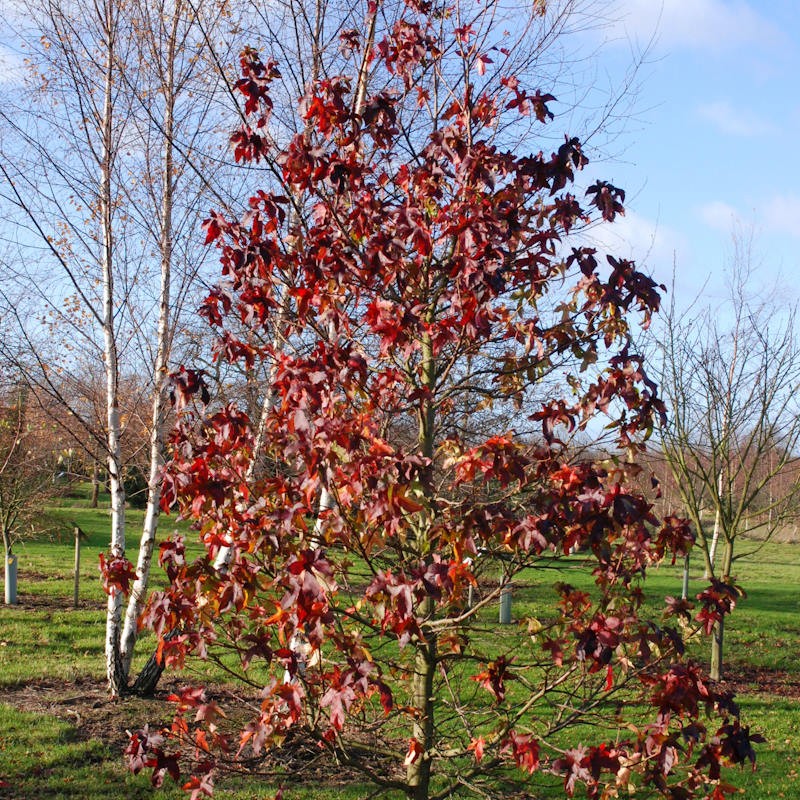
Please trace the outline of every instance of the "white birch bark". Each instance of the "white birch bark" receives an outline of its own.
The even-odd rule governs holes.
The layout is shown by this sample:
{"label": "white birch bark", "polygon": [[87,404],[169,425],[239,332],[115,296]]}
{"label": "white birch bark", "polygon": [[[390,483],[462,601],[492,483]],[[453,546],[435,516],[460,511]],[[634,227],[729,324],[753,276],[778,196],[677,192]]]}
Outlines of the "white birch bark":
{"label": "white birch bark", "polygon": [[170,348],[170,292],[173,252],[174,147],[175,60],[179,19],[182,12],[182,2],[177,2],[172,12],[165,56],[163,137],[162,192],[160,246],[161,261],[156,360],[154,366],[147,505],[139,547],[135,578],[127,605],[120,647],[121,665],[126,681],[129,675],[138,631],[138,619],[144,607],[160,513],[161,471],[163,460],[164,393],[162,387],[163,379],[167,372]]}
{"label": "white birch bark", "polygon": [[716,506],[713,533],[708,555],[709,566],[703,578],[707,580],[714,571],[714,566],[719,535],[721,519],[721,504],[723,501],[723,471],[721,467],[718,474]]}
{"label": "white birch bark", "polygon": [[[252,457],[246,473],[246,481],[250,482],[255,476],[258,462],[263,448],[267,420],[274,407],[275,398],[270,389],[274,374],[275,364],[270,370],[270,375],[267,384],[268,389],[264,399],[254,441]],[[216,570],[225,573],[233,555],[233,546],[222,546],[217,553],[213,565]],[[275,337],[276,350],[280,344],[280,328],[282,327],[283,311],[277,320]]]}
{"label": "white birch bark", "polygon": [[[101,123],[101,149],[99,202],[102,244],[101,266],[103,290],[103,315],[104,362],[106,382],[107,440],[107,456],[111,501],[111,532],[110,549],[112,556],[120,558],[125,556],[125,492],[122,478],[121,431],[118,390],[119,386],[119,365],[115,326],[114,280],[113,198],[111,180],[114,156],[114,116],[113,97],[115,77],[115,42],[117,30],[117,11],[113,0],[109,0],[101,7],[104,44],[103,113]],[[106,621],[105,649],[107,680],[112,697],[119,695],[124,690],[124,677],[120,668],[119,649],[123,597],[119,590],[112,590],[108,597]]]}

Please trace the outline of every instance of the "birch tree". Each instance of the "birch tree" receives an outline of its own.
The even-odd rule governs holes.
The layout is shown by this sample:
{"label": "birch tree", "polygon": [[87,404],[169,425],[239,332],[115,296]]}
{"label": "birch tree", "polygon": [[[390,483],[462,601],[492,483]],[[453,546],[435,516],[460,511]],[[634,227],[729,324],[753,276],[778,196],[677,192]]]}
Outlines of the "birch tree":
{"label": "birch tree", "polygon": [[[110,0],[101,4],[45,2],[26,7],[42,38],[40,48],[30,30],[26,31],[35,70],[28,86],[20,88],[18,106],[7,104],[2,112],[9,131],[0,168],[5,179],[3,196],[14,215],[18,262],[9,264],[17,282],[24,280],[33,290],[21,299],[7,283],[3,286],[7,317],[15,319],[30,379],[65,405],[82,424],[87,449],[99,442],[106,459],[112,510],[109,553],[103,559],[108,597],[106,644],[107,675],[113,695],[127,690],[139,614],[145,597],[158,520],[159,472],[163,457],[164,404],[163,384],[185,305],[204,260],[195,232],[204,198],[213,194],[220,163],[216,149],[220,104],[203,43],[221,13],[220,7],[200,19],[186,3],[147,4]],[[127,434],[120,388],[134,372],[146,379],[126,384],[151,397],[147,508],[135,572],[127,558],[123,442]],[[88,362],[103,363],[105,374],[105,420],[101,429],[84,409],[90,406],[69,390],[80,386]],[[118,579],[132,584],[124,626]],[[65,345],[53,345],[53,332]]]}

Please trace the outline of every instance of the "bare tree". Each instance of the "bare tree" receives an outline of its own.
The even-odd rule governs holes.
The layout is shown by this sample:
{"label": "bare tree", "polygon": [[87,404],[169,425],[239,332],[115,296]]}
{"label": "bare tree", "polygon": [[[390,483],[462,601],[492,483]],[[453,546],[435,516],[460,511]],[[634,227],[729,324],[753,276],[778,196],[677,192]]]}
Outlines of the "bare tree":
{"label": "bare tree", "polygon": [[43,505],[57,493],[59,487],[55,480],[55,472],[58,467],[59,451],[59,438],[53,436],[53,423],[47,424],[35,403],[31,403],[28,389],[21,380],[3,381],[0,390],[0,535],[2,539],[4,561],[5,601],[10,604],[16,603],[16,560],[13,554],[13,545],[26,535],[39,532],[41,528]]}
{"label": "bare tree", "polygon": [[[735,602],[738,591],[733,584],[732,567],[737,558],[736,547],[742,537],[769,538],[796,514],[792,501],[800,489],[800,465],[798,461],[800,361],[796,337],[794,309],[781,308],[774,297],[760,298],[752,291],[752,240],[738,232],[733,239],[729,295],[725,304],[679,315],[673,308],[664,315],[661,336],[663,359],[662,389],[669,406],[669,421],[661,430],[663,451],[673,475],[683,509],[695,525],[706,572],[721,604]],[[722,676],[724,623],[717,621],[712,639],[711,674],[717,680]]]}
{"label": "bare tree", "polygon": [[[165,418],[163,387],[186,303],[205,260],[198,230],[207,196],[221,202],[214,188],[221,162],[215,148],[231,120],[221,123],[216,73],[209,69],[206,35],[223,15],[222,5],[201,16],[186,2],[148,4],[125,0],[106,0],[100,4],[34,0],[27,7],[37,29],[25,31],[35,78],[0,110],[8,131],[0,164],[6,213],[17,247],[16,258],[6,258],[9,280],[2,285],[5,318],[15,323],[14,359],[25,363],[30,381],[64,405],[81,424],[77,431],[90,453],[102,448],[107,465],[112,507],[110,554],[118,564],[126,559],[125,456],[141,448],[141,429],[123,411],[150,397],[148,500],[134,581],[123,628],[123,595],[113,586],[109,594],[106,641],[107,674],[113,695],[126,691],[138,621],[144,602],[157,526]],[[90,400],[80,388],[99,363],[105,370],[104,418],[98,427]],[[32,287],[22,296],[16,287]]]}

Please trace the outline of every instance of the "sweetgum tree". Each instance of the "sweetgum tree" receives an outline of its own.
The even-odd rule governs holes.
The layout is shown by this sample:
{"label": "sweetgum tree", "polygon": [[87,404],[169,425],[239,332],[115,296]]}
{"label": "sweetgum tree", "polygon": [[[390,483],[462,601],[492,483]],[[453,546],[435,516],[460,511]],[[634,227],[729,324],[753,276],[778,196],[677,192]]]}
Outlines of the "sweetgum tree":
{"label": "sweetgum tree", "polygon": [[[668,797],[725,796],[719,767],[754,757],[730,696],[720,692],[683,656],[680,632],[642,617],[642,579],[649,564],[684,552],[693,539],[684,520],[656,521],[646,498],[626,487],[630,461],[663,406],[628,338],[630,324],[646,324],[660,302],[656,285],[630,262],[568,245],[567,236],[597,215],[610,222],[622,211],[623,192],[602,181],[588,188],[585,204],[569,190],[586,158],[577,139],[566,138],[551,155],[531,147],[536,129],[548,126],[552,96],[523,87],[504,67],[511,55],[489,37],[485,6],[439,6],[408,0],[391,20],[372,4],[362,32],[344,30],[341,43],[353,66],[351,73],[319,77],[298,106],[304,130],[279,149],[272,137],[270,87],[280,67],[245,50],[237,89],[245,97],[247,121],[233,136],[236,159],[267,165],[279,182],[253,196],[241,220],[213,213],[205,224],[208,242],[220,246],[224,280],[203,303],[202,313],[218,332],[218,358],[249,365],[268,362],[269,387],[261,421],[210,403],[202,374],[184,368],[171,379],[180,412],[162,502],[194,522],[208,553],[190,565],[179,537],[161,546],[171,587],[153,598],[146,618],[161,637],[160,659],[178,666],[190,655],[218,659],[258,695],[239,734],[223,724],[220,706],[195,687],[175,695],[179,713],[171,730],[134,733],[127,751],[133,768],[153,767],[155,781],[180,771],[179,753],[196,759],[187,787],[197,796],[211,793],[214,773],[233,758],[261,756],[303,738],[381,786],[417,800],[508,792],[509,783],[561,782],[565,793],[607,798],[643,787]],[[558,582],[551,608],[520,622],[513,637],[495,635],[492,608],[504,581],[524,571],[528,580],[551,583],[545,568],[577,546],[587,553],[591,592]],[[562,438],[602,414],[626,455],[615,468],[570,457]],[[537,426],[538,435],[524,438],[503,427],[481,437],[464,425],[464,409],[491,404]],[[704,594],[703,620],[726,611]],[[673,601],[666,609],[691,620],[689,606]],[[478,582],[480,599],[469,607],[467,590]]]}

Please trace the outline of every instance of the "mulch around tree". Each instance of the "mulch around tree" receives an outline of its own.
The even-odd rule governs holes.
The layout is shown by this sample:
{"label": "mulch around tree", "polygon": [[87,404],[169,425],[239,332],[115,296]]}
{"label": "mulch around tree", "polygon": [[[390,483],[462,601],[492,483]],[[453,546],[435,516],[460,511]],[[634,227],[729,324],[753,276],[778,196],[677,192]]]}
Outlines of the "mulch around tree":
{"label": "mulch around tree", "polygon": [[[175,705],[166,698],[187,684],[186,680],[162,680],[153,698],[128,697],[110,700],[105,681],[87,677],[69,682],[63,682],[41,679],[0,689],[0,702],[30,713],[48,715],[68,722],[74,727],[78,740],[100,739],[121,758],[128,741],[128,731],[140,730],[146,723],[152,731],[170,725],[174,715]],[[332,755],[298,730],[287,735],[283,747],[271,757],[245,758],[230,769],[231,773],[258,775],[265,777],[291,774],[294,784],[324,784],[328,786],[340,786],[359,780],[359,773],[336,763]],[[381,758],[361,753],[379,774],[388,775],[392,770],[392,765],[379,763]],[[214,687],[208,687],[208,694],[223,703],[231,699],[224,690],[215,691]],[[235,717],[242,714],[242,709],[226,708]]]}
{"label": "mulch around tree", "polygon": [[[129,698],[111,701],[104,681],[84,677],[67,683],[47,680],[37,680],[0,689],[0,701],[27,712],[54,716],[72,724],[81,740],[97,738],[122,751],[129,740],[126,731],[138,729],[147,722],[152,728],[170,724],[174,706],[165,699],[184,682],[163,680],[155,697],[151,699]],[[779,670],[737,665],[728,669],[724,682],[739,695],[763,693],[779,697],[800,699],[800,676]]]}
{"label": "mulch around tree", "polygon": [[[162,682],[156,695],[152,699],[129,698],[113,701],[109,699],[105,682],[90,678],[80,678],[69,683],[41,679],[0,689],[0,701],[27,712],[50,715],[70,722],[75,728],[79,739],[98,738],[123,749],[128,740],[127,731],[149,723],[152,728],[170,723],[174,706],[165,699],[185,682],[176,680]],[[724,682],[739,695],[763,693],[786,698],[800,698],[800,675],[780,670],[738,665],[727,668]]]}
{"label": "mulch around tree", "polygon": [[140,727],[146,722],[154,723],[158,719],[165,725],[171,717],[171,704],[166,703],[166,696],[176,687],[166,684],[154,699],[128,698],[115,701],[110,700],[105,682],[90,678],[78,679],[69,683],[42,679],[0,689],[0,701],[26,712],[53,716],[73,724],[79,740],[101,739],[113,748],[118,746],[121,752],[128,740],[127,730]]}
{"label": "mulch around tree", "polygon": [[744,665],[738,665],[725,668],[724,683],[736,692],[737,696],[744,696],[755,693],[763,693],[785,698],[800,698],[800,675],[780,670]]}

